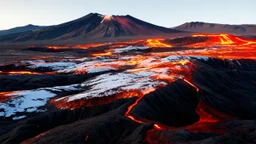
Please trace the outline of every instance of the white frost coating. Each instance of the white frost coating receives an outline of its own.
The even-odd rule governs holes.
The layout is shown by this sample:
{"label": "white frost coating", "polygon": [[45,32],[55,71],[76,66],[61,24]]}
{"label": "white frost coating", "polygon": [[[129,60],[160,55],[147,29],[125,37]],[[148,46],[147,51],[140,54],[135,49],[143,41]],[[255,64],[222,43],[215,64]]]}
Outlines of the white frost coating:
{"label": "white frost coating", "polygon": [[117,70],[116,69],[108,66],[105,66],[101,67],[91,67],[87,68],[86,72],[87,70],[87,73],[91,73],[104,72],[113,70]]}
{"label": "white frost coating", "polygon": [[239,66],[241,66],[241,64],[237,59],[236,61]]}
{"label": "white frost coating", "polygon": [[142,91],[148,88],[151,88],[156,87],[161,84],[166,84],[166,83],[158,81],[153,80],[149,78],[138,74],[120,73],[115,74],[107,73],[109,74],[104,74],[96,77],[81,84],[81,86],[85,87],[89,87],[90,88],[86,91],[82,93],[70,96],[68,96],[68,102],[72,101],[85,98],[100,97],[105,96],[109,96],[111,95],[120,93],[122,91],[128,91],[132,89],[137,89],[138,91]]}
{"label": "white frost coating", "polygon": [[52,63],[39,63],[29,66],[28,67],[32,69],[41,68],[49,68],[53,70],[61,70],[71,66],[73,66],[76,64],[72,62],[54,62]]}
{"label": "white frost coating", "polygon": [[11,119],[15,120],[19,120],[25,118],[27,116],[22,115],[24,116],[16,116]]}
{"label": "white frost coating", "polygon": [[45,63],[45,61],[43,60],[30,60],[28,61],[21,61],[22,64],[28,64],[32,65],[40,63]]}
{"label": "white frost coating", "polygon": [[113,67],[111,67],[116,65],[119,66],[127,65],[128,64],[124,62],[126,61],[121,62],[116,60],[117,59],[105,59],[101,60],[95,60],[83,62],[59,71],[56,72],[61,73],[72,73],[77,72],[84,71],[88,73],[104,72],[104,71],[117,70],[117,69]]}
{"label": "white frost coating", "polygon": [[51,98],[55,96],[55,94],[45,90],[36,90],[34,91],[26,91],[16,92],[16,98],[14,98],[1,104],[0,107],[1,110],[4,110],[4,115],[0,115],[1,116],[9,117],[16,114],[18,112],[26,112],[26,111],[27,109],[31,109],[31,110],[27,111],[28,112],[33,112],[32,109],[33,109],[36,110],[37,107],[44,106],[49,98]]}
{"label": "white frost coating", "polygon": [[175,61],[182,59],[182,57],[180,56],[169,56],[162,59],[162,60],[166,62]]}
{"label": "white frost coating", "polygon": [[209,57],[201,56],[194,56],[190,57],[193,58],[206,61],[209,60]]}
{"label": "white frost coating", "polygon": [[74,61],[84,62],[85,61],[90,59],[87,57],[83,57],[85,58],[81,58],[73,60]]}
{"label": "white frost coating", "polygon": [[75,85],[62,86],[58,86],[50,88],[42,88],[33,90],[21,91],[16,91],[9,94],[6,96],[12,96],[13,98],[4,102],[0,104],[0,116],[8,117],[12,116],[16,116],[17,113],[21,112],[25,113],[38,112],[44,112],[47,110],[45,109],[40,109],[40,107],[44,106],[48,101],[50,99],[56,96],[57,95],[53,92],[71,91],[75,91],[80,89],[76,87],[79,85],[77,84],[73,84]]}
{"label": "white frost coating", "polygon": [[114,53],[120,53],[132,51],[141,50],[149,49],[149,47],[135,46],[127,46],[129,47],[122,48],[118,48],[114,49]]}
{"label": "white frost coating", "polygon": [[[158,77],[161,79],[175,80],[179,78],[183,78],[183,76],[178,74],[172,75],[172,69],[168,67],[159,68],[157,65],[165,64],[167,62],[174,62],[179,61],[182,59],[189,59],[189,57],[168,56],[163,58],[157,56],[155,57],[151,57],[137,61],[136,68],[127,70],[121,73],[113,73],[115,74],[109,73],[100,75],[92,79],[88,80],[81,84],[82,87],[86,87],[87,90],[81,93],[73,95],[67,96],[65,98],[68,98],[68,102],[81,99],[88,99],[96,97],[110,96],[116,94],[126,91],[135,90],[142,92],[147,89],[153,89],[160,85],[166,85],[167,83],[160,80],[155,79],[154,77]],[[128,57],[123,57],[117,62],[113,59],[106,59],[103,61],[96,60],[88,62],[84,62],[77,65],[69,71],[81,70],[85,70],[88,72],[93,73],[95,72],[111,70],[111,67],[107,67],[103,65],[111,66],[112,65],[127,65],[130,60],[134,58],[136,59],[139,56],[126,56]],[[176,65],[172,68],[186,68],[186,65]],[[61,100],[62,98],[55,100],[57,101]]]}

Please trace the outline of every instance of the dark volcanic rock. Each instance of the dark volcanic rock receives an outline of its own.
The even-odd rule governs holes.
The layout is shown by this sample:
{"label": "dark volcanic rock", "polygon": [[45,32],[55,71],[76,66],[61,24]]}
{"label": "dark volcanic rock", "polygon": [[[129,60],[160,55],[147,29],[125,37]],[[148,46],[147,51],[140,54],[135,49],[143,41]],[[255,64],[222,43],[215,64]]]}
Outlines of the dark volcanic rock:
{"label": "dark volcanic rock", "polygon": [[252,25],[245,25],[247,24],[242,25],[238,25],[220,24],[214,23],[196,22],[189,22],[185,23],[176,27],[174,27],[175,29],[180,30],[193,32],[202,33],[225,33],[241,35],[255,35],[256,33],[256,25],[250,24]]}
{"label": "dark volcanic rock", "polygon": [[199,118],[195,111],[199,101],[199,98],[195,89],[186,83],[182,80],[176,82],[161,89],[159,89],[152,93],[144,97],[134,108],[131,113],[137,118],[141,119],[150,120],[169,126],[184,126],[192,124],[198,120]]}
{"label": "dark volcanic rock", "polygon": [[[35,142],[42,143],[58,143],[62,142],[65,136],[65,143],[84,143],[87,135],[88,135],[91,143],[97,142],[99,143],[114,140],[115,135],[123,134],[121,132],[128,129],[132,130],[139,125],[135,123],[122,115],[126,110],[127,105],[129,105],[133,100],[127,100],[118,100],[110,104],[105,105],[101,106],[90,107],[82,109],[77,109],[73,111],[69,110],[57,110],[53,112],[49,112],[39,115],[35,117],[23,120],[18,123],[14,123],[6,128],[6,125],[0,126],[7,130],[1,132],[0,141],[2,143],[19,143],[23,141],[36,136],[41,133],[45,133],[46,134],[39,137],[28,141],[35,143]],[[98,138],[101,137],[101,139]]]}
{"label": "dark volcanic rock", "polygon": [[184,143],[199,144],[203,143],[212,144],[224,144],[229,143],[236,144],[240,144],[255,143],[256,122],[254,121],[244,121],[240,120],[242,121],[232,121],[228,122],[227,128],[229,132],[228,134],[223,135],[219,135],[212,133],[192,133],[187,131],[181,130],[177,130],[173,131],[167,130],[160,131],[154,130],[147,131],[146,142],[153,144],[166,143],[173,143],[186,144]]}
{"label": "dark volcanic rock", "polygon": [[246,60],[242,60],[238,62],[234,61],[210,60],[210,61],[202,63],[200,69],[193,73],[193,82],[199,87],[202,92],[202,99],[209,105],[214,108],[218,110],[239,118],[246,119],[256,119],[256,92],[255,85],[254,81],[256,80],[256,67],[255,62]]}

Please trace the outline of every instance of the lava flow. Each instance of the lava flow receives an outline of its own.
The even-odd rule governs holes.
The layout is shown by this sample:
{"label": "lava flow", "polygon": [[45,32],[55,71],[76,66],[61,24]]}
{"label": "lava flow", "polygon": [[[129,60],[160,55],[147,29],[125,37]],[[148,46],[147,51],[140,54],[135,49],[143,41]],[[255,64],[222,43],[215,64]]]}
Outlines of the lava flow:
{"label": "lava flow", "polygon": [[24,71],[10,71],[6,72],[0,71],[0,74],[7,75],[29,75],[40,74],[38,72]]}
{"label": "lava flow", "polygon": [[192,35],[192,37],[207,37],[211,40],[210,41],[216,44],[225,45],[231,45],[235,44],[242,45],[247,45],[256,44],[256,41],[254,40],[248,40],[244,39],[234,36],[227,34],[194,34],[196,35]]}
{"label": "lava flow", "polygon": [[107,56],[112,55],[112,52],[106,52],[104,53],[99,53],[91,54],[94,56]]}
{"label": "lava flow", "polygon": [[[130,105],[125,113],[125,116],[134,121],[138,123],[145,123],[142,121],[137,119],[133,116],[130,114],[131,110],[142,100],[145,95],[150,93],[156,90],[154,89],[156,88],[151,88],[147,89],[144,93],[143,91],[143,95],[142,95],[138,98],[137,99],[132,105]],[[159,88],[161,87],[163,86],[159,86]]]}
{"label": "lava flow", "polygon": [[165,39],[149,39],[145,42],[147,42],[146,46],[153,47],[162,47],[171,48],[172,46],[172,45],[164,43],[165,42],[161,42]]}
{"label": "lava flow", "polygon": [[[164,132],[164,130],[174,130],[172,131],[179,130],[187,130],[187,131],[196,133],[201,132],[207,132],[221,134],[227,134],[227,131],[222,127],[226,126],[224,124],[220,124],[220,122],[224,122],[226,120],[234,120],[238,118],[233,117],[221,112],[214,109],[209,106],[201,100],[200,101],[197,107],[196,111],[199,116],[199,120],[195,123],[191,125],[179,128],[173,127],[159,126],[159,124],[155,124],[153,129],[147,131],[145,139],[146,142],[151,144],[164,143],[168,143],[169,139],[173,139],[165,135],[162,135],[162,132]],[[194,87],[194,84],[190,83],[187,83]],[[198,89],[197,87],[194,88]]]}

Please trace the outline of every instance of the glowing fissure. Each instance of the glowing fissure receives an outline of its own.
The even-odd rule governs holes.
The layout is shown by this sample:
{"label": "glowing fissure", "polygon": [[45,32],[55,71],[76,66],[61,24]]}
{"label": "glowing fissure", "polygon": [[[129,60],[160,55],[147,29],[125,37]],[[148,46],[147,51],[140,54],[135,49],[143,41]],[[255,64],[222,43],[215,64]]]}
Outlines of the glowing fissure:
{"label": "glowing fissure", "polygon": [[184,79],[184,81],[196,89],[197,92],[199,92],[199,88],[192,83],[186,79]]}

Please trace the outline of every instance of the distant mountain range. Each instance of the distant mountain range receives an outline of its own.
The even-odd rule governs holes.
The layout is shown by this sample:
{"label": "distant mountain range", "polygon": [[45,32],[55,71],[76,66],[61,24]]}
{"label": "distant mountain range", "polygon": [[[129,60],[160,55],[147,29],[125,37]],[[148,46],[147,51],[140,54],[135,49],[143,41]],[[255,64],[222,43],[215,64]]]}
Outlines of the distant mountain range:
{"label": "distant mountain range", "polygon": [[160,37],[169,36],[175,34],[188,34],[196,32],[197,33],[225,33],[239,35],[256,35],[256,25],[233,25],[219,24],[199,22],[194,22],[186,23],[176,27],[171,28],[161,27],[138,19],[129,15],[123,16],[111,16],[103,15],[96,13],[92,13],[75,20],[57,25],[44,27],[32,25],[28,25],[23,27],[17,27],[12,29],[0,31],[0,43],[6,43],[21,42],[26,43],[32,42],[36,43],[40,42],[63,43],[68,43],[72,42],[79,43],[85,43],[89,41],[101,41],[107,39],[125,39],[145,37]]}
{"label": "distant mountain range", "polygon": [[42,26],[38,26],[30,24],[29,25],[18,27],[13,28],[6,30],[0,30],[0,36],[12,34],[19,33],[27,32],[37,30],[43,28]]}
{"label": "distant mountain range", "polygon": [[173,27],[173,28],[178,30],[194,32],[201,33],[225,33],[239,35],[256,35],[256,25],[252,25],[246,24],[242,25],[238,25],[220,24],[211,23],[197,22],[188,22],[176,27]]}
{"label": "distant mountain range", "polygon": [[96,40],[108,38],[115,38],[137,36],[159,36],[171,34],[176,33],[180,33],[181,31],[158,26],[151,24],[133,17],[129,15],[123,16],[108,16],[95,13],[91,13],[78,19],[65,23],[59,25],[46,27],[36,31],[21,33],[23,34],[16,34],[0,37],[0,42],[16,42],[39,41],[44,40],[59,41],[68,40],[77,41]]}

